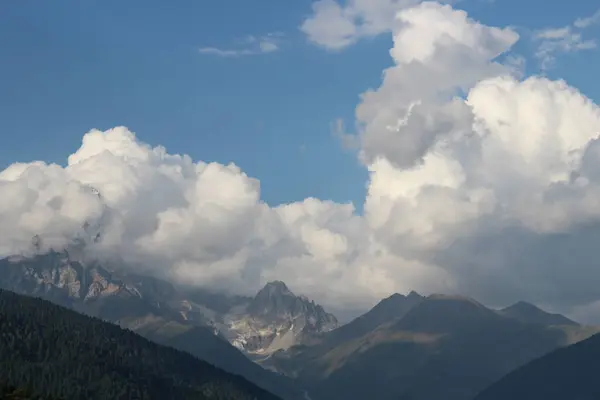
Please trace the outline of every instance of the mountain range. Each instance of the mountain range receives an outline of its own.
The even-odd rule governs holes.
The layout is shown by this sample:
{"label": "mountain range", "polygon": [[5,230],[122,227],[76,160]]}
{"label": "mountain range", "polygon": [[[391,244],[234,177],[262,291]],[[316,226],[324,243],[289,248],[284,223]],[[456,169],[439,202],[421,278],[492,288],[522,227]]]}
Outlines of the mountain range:
{"label": "mountain range", "polygon": [[324,334],[310,344],[296,346],[284,352],[278,352],[262,363],[267,367],[292,377],[306,387],[315,398],[326,399],[369,398],[415,400],[469,400],[504,375],[532,360],[556,349],[582,340],[599,331],[599,328],[582,326],[564,317],[552,315],[530,304],[520,302],[504,310],[492,310],[469,298],[457,296],[433,295],[425,297],[413,292],[407,296],[396,294],[380,302],[370,311],[339,329]]}
{"label": "mountain range", "polygon": [[12,257],[0,260],[0,287],[19,293],[41,297],[83,313],[118,324],[158,343],[188,352],[228,372],[240,375],[264,389],[286,400],[367,398],[417,400],[471,400],[484,389],[512,371],[554,350],[583,340],[600,331],[597,327],[583,326],[561,315],[548,313],[529,303],[519,302],[501,310],[491,309],[468,297],[439,295],[422,296],[414,291],[407,295],[396,294],[384,299],[369,311],[343,326],[322,307],[304,296],[295,295],[281,280],[268,283],[254,296],[236,296],[179,286],[153,277],[139,275],[78,257],[75,252],[63,251],[28,257]]}

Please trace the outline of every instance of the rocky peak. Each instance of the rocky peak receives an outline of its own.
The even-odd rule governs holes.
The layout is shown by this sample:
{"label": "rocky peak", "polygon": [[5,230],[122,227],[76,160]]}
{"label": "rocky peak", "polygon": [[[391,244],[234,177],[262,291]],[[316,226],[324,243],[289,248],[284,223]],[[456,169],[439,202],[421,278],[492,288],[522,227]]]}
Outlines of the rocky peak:
{"label": "rocky peak", "polygon": [[315,335],[335,329],[338,325],[337,319],[333,315],[326,312],[323,307],[303,295],[297,296],[281,281],[273,281],[266,284],[237,314],[233,313],[229,318],[228,337],[232,344],[249,354],[259,354],[264,355],[302,343]]}
{"label": "rocky peak", "polygon": [[274,281],[266,284],[249,303],[246,312],[248,316],[252,317],[255,321],[270,325],[274,324],[281,327],[285,326],[289,329],[299,330],[305,333],[312,332],[323,332],[331,330],[337,327],[338,323],[336,318],[331,314],[327,313],[322,306],[309,299],[305,296],[296,296],[287,286],[284,282],[278,281]]}
{"label": "rocky peak", "polygon": [[285,283],[277,280],[269,282],[257,293],[256,297],[267,295],[268,296],[285,296],[289,295],[294,296]]}
{"label": "rocky peak", "polygon": [[305,296],[296,296],[287,286],[283,281],[273,281],[266,284],[257,294],[248,306],[247,311],[251,316],[271,320],[290,320],[298,317],[303,316],[311,320],[314,324],[323,323],[328,323],[334,321],[337,325],[337,320],[330,314],[326,313],[323,307],[310,300]]}
{"label": "rocky peak", "polygon": [[247,310],[250,315],[254,316],[269,317],[274,318],[281,317],[285,317],[289,315],[293,315],[298,312],[299,300],[288,288],[283,281],[274,281],[266,284],[256,295],[250,303]]}

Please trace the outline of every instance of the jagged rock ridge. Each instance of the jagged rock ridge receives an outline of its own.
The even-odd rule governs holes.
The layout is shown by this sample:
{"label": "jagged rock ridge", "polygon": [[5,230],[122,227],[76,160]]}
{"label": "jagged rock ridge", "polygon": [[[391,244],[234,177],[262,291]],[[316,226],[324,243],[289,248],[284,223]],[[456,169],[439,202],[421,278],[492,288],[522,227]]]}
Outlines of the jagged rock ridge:
{"label": "jagged rock ridge", "polygon": [[303,296],[297,296],[281,281],[268,282],[245,306],[234,309],[228,314],[229,328],[229,336],[233,344],[251,354],[269,354],[275,351],[284,350],[294,345],[299,344],[315,335],[328,332],[338,327],[338,322],[335,316],[326,312],[323,307]]}

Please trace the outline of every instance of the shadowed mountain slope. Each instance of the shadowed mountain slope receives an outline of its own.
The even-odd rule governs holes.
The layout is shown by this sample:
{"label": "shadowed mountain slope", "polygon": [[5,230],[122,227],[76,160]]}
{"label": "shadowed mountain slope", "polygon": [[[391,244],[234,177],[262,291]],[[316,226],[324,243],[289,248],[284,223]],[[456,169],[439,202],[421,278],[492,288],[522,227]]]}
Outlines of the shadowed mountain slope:
{"label": "shadowed mountain slope", "polygon": [[408,302],[406,297],[397,294],[383,301],[362,317],[345,326],[324,335],[314,344],[294,347],[288,351],[276,353],[264,363],[270,367],[295,378],[308,388],[314,399],[332,399],[365,398],[413,400],[470,400],[483,389],[510,371],[558,348],[588,337],[599,330],[573,325],[557,326],[525,322],[490,309],[472,299],[458,296],[433,295],[426,298],[413,295],[414,301]]}
{"label": "shadowed mountain slope", "polygon": [[578,325],[578,323],[560,314],[553,314],[542,310],[536,306],[530,303],[520,301],[499,311],[504,315],[509,316],[524,322],[540,323],[547,325]]}
{"label": "shadowed mountain slope", "polygon": [[595,400],[600,399],[600,381],[597,376],[600,369],[600,335],[596,335],[588,339],[565,348],[560,349],[535,360],[508,374],[477,396],[474,400],[565,400]]}
{"label": "shadowed mountain slope", "polygon": [[276,400],[277,396],[272,395],[241,377],[232,375],[186,353],[155,344],[132,332],[106,322],[77,313],[44,300],[22,296],[11,292],[0,290],[0,374],[6,385],[26,389],[33,395],[70,399],[80,398],[93,399],[124,399],[137,398],[161,400],[166,399],[185,399]]}
{"label": "shadowed mountain slope", "polygon": [[40,297],[82,313],[116,323],[122,327],[130,329],[158,343],[188,352],[228,372],[243,376],[252,382],[284,399],[295,400],[304,398],[303,392],[291,379],[275,374],[260,367],[229,343],[213,324],[211,319],[202,314],[182,314],[180,292],[169,283],[150,277],[136,275],[114,269],[109,270],[99,263],[80,260],[67,252],[52,252],[29,258],[13,257],[0,260],[0,288],[11,290],[18,293]]}

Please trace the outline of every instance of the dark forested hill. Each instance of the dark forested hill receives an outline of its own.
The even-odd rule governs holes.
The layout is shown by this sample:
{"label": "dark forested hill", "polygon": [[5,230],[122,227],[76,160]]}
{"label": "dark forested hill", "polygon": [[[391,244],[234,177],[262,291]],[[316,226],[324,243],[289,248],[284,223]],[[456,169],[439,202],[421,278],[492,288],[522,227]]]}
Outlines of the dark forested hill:
{"label": "dark forested hill", "polygon": [[[44,300],[22,296],[11,292],[0,290],[0,373],[3,398],[28,399],[38,398],[93,399],[188,399],[273,400],[277,398],[240,377],[225,372],[184,352],[155,344],[130,331],[122,329],[115,325],[71,311]],[[9,388],[19,387],[16,391]]]}
{"label": "dark forested hill", "polygon": [[507,399],[516,400],[600,400],[600,381],[597,376],[600,369],[600,334],[568,347],[560,349],[533,361],[507,375],[475,398],[475,400],[503,400]]}

